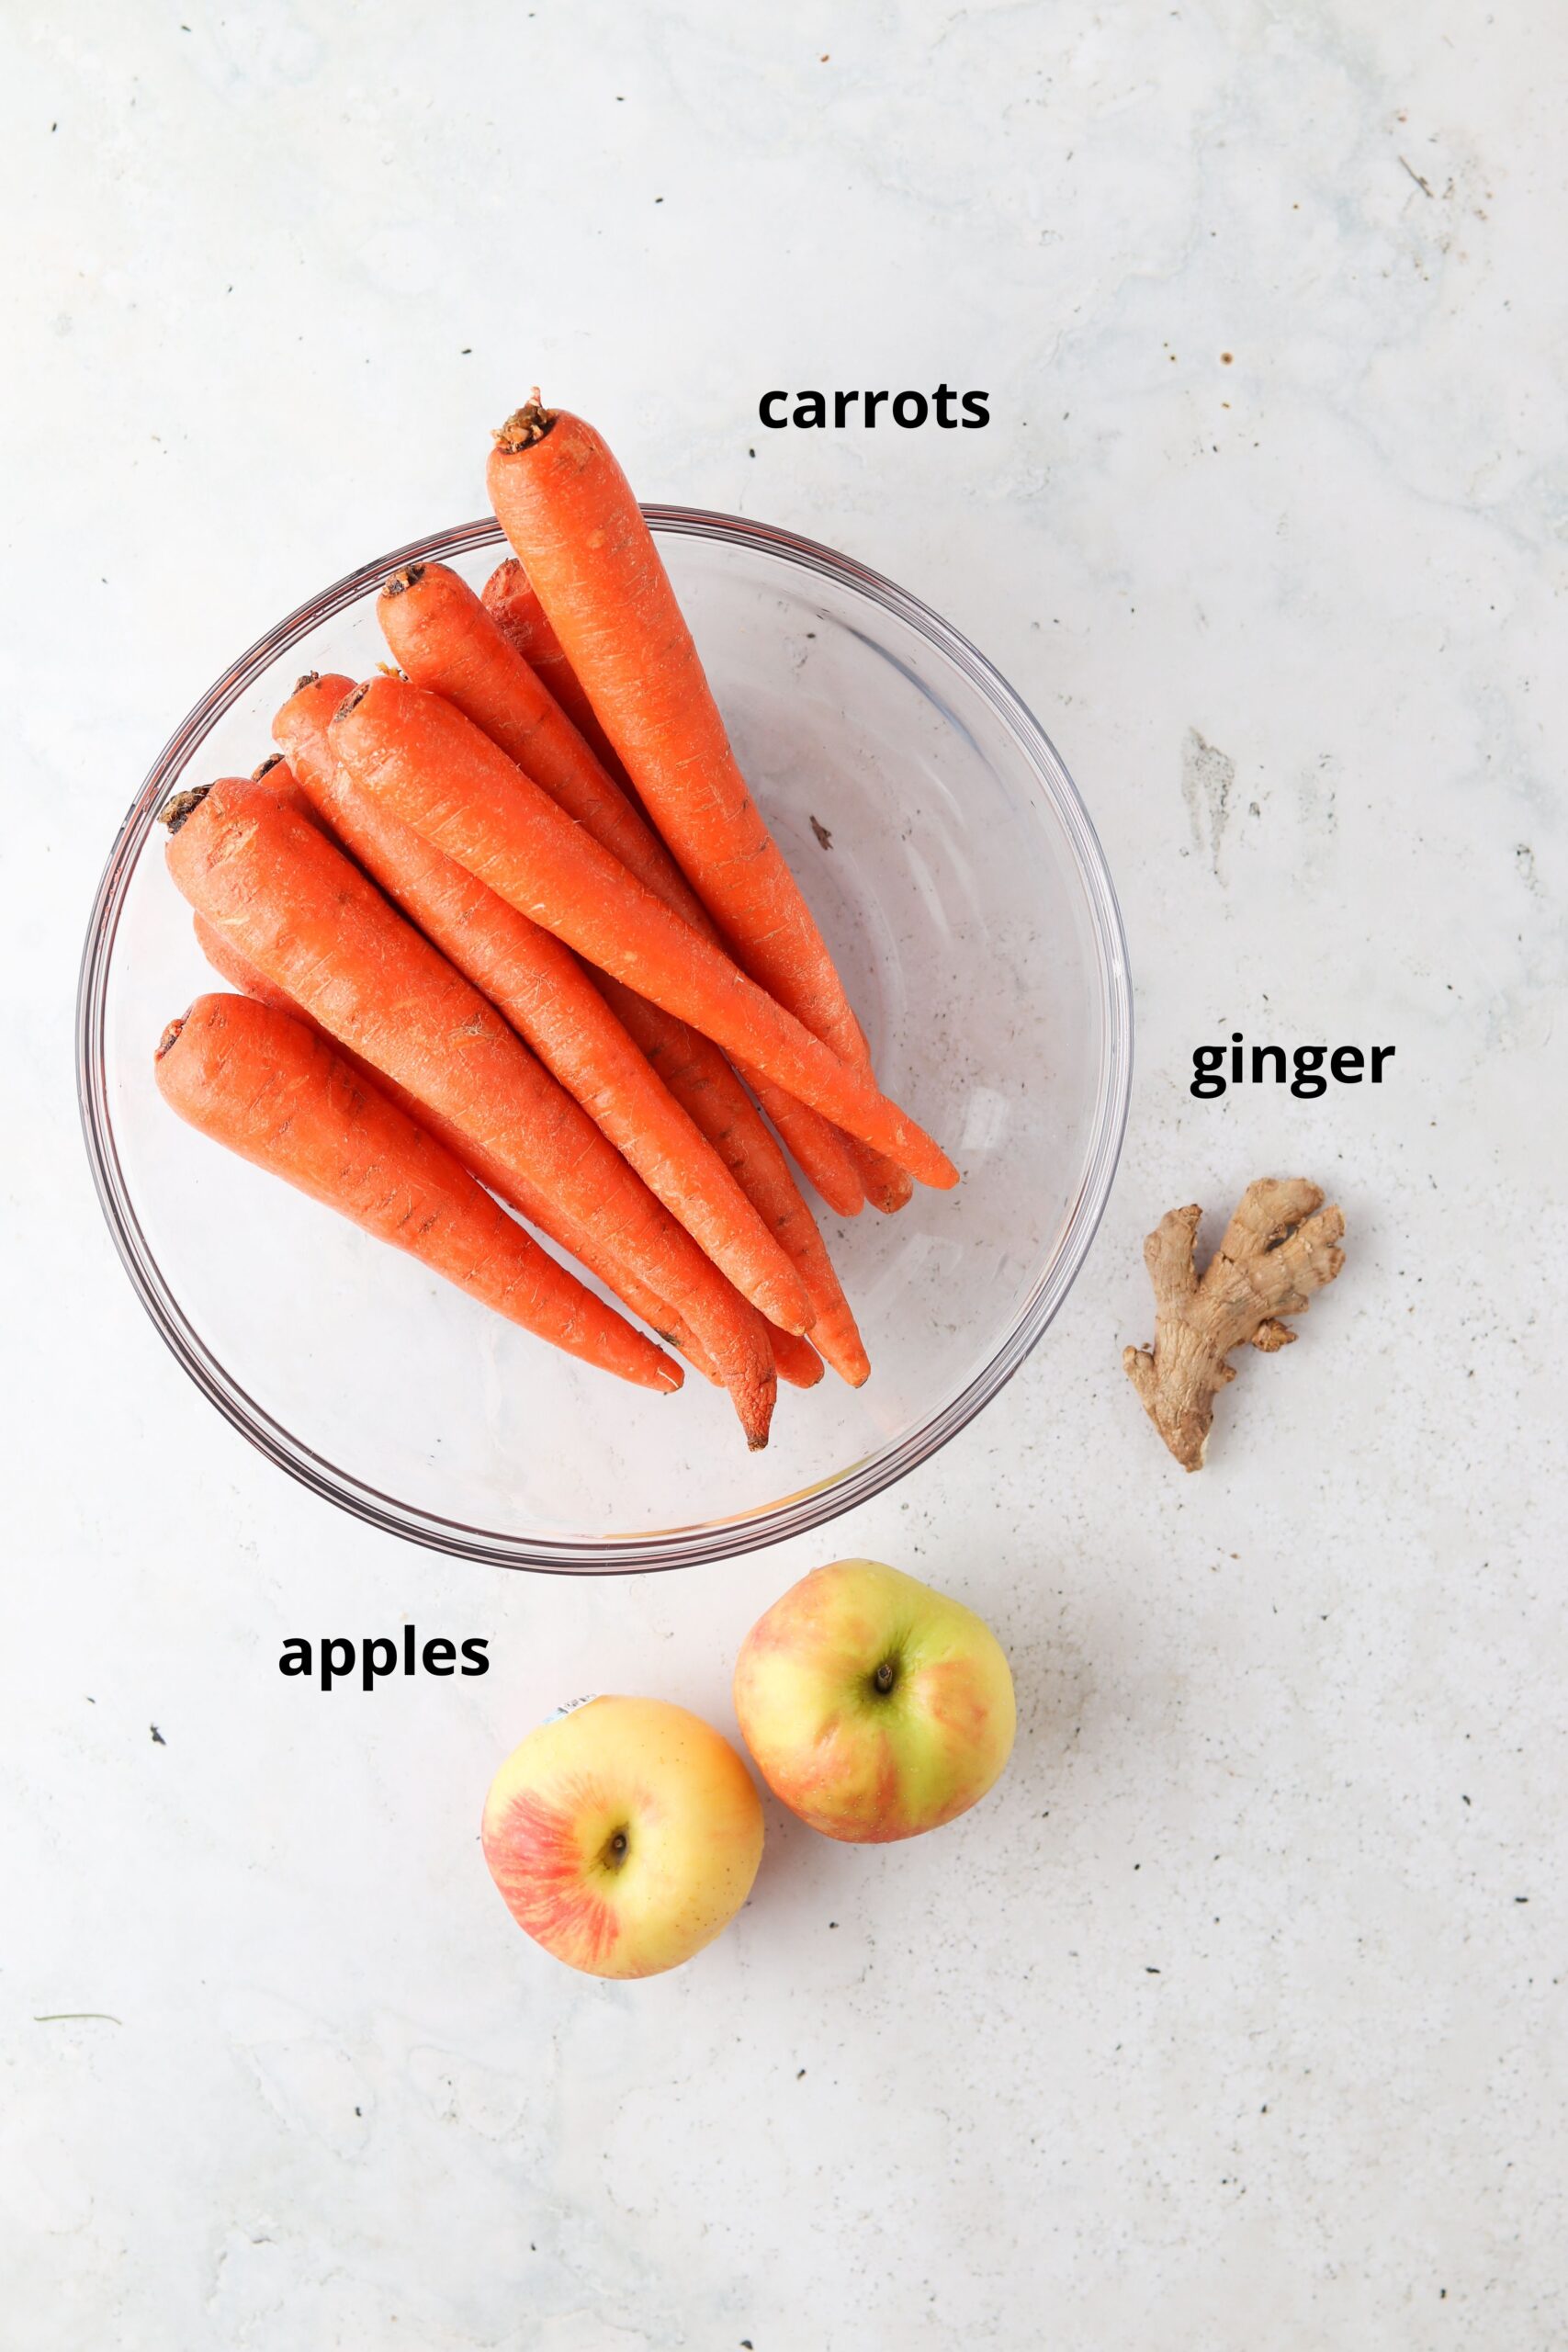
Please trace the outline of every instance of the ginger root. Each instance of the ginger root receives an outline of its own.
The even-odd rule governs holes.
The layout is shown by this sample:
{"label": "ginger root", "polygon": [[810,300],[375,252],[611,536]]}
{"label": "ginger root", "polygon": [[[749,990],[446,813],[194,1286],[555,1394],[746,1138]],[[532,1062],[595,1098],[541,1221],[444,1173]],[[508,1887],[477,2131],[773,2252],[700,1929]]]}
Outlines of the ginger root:
{"label": "ginger root", "polygon": [[1344,1263],[1342,1214],[1337,1206],[1325,1207],[1322,1189],[1304,1180],[1263,1179],[1248,1186],[1201,1278],[1195,1272],[1194,1245],[1201,1211],[1196,1204],[1172,1209],[1146,1239],[1144,1251],[1156,1298],[1156,1336],[1152,1350],[1126,1347],[1122,1362],[1154,1425],[1174,1457],[1190,1472],[1202,1466],[1216,1393],[1236,1376],[1228,1354],[1243,1342],[1272,1353],[1298,1337],[1279,1317],[1305,1311],[1311,1293],[1334,1280]]}

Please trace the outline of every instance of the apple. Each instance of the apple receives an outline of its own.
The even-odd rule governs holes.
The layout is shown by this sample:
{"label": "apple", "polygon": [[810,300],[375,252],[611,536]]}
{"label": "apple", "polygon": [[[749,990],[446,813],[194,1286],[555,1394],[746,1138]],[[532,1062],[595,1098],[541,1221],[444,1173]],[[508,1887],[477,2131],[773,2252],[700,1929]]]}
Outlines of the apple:
{"label": "apple", "polygon": [[489,1790],[481,1826],[483,1852],[491,1874],[517,1924],[555,1957],[589,1974],[615,1978],[644,1978],[684,1962],[721,1932],[746,1899],[759,1866],[764,1833],[761,1804],[750,1775],[734,1747],[714,1728],[683,1708],[656,1700],[601,1695],[574,1703],[533,1731],[501,1766]]}
{"label": "apple", "polygon": [[1013,1686],[1006,1657],[987,1625],[966,1607],[889,1566],[851,1558],[811,1571],[770,1608],[748,1634],[735,1668],[734,1701],[744,1738],[769,1787],[794,1813],[824,1835],[850,1842],[887,1842],[934,1829],[973,1806],[994,1785],[1010,1753],[1016,1721]]}

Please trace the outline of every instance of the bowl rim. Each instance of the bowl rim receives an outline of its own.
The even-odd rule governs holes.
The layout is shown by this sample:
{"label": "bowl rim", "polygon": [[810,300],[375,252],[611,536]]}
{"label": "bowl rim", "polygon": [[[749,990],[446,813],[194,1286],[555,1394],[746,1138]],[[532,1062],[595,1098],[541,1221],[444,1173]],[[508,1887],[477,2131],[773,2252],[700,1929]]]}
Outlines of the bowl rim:
{"label": "bowl rim", "polygon": [[774,557],[862,594],[915,630],[964,673],[1025,751],[1032,785],[1068,834],[1086,896],[1099,966],[1105,1035],[1100,1079],[1081,1177],[1059,1244],[988,1363],[935,1414],[893,1443],[799,1492],[718,1521],[604,1538],[514,1537],[430,1512],[382,1492],[321,1455],[263,1408],[207,1348],[170,1289],[143,1236],[115,1144],[105,1049],[107,995],[116,937],[134,869],[171,781],[217,720],[289,646],[378,586],[388,572],[414,560],[444,560],[506,542],[492,516],[423,536],[361,565],[288,614],[237,658],[197,700],[159,752],[117,832],[95,895],[80,968],[75,1023],[77,1091],[84,1136],[97,1197],[120,1260],[153,1326],[197,1386],[262,1454],[315,1493],[372,1526],[429,1549],[497,1566],[570,1574],[664,1570],[743,1555],[812,1531],[881,1493],[932,1457],[995,1398],[1044,1335],[1081,1269],[1110,1197],[1126,1127],[1132,1076],[1133,993],[1122,916],[1099,839],[1067,768],[1033,713],[994,665],[928,605],[856,560],[789,530],[715,510],[646,502],[641,510],[654,532],[730,543]]}

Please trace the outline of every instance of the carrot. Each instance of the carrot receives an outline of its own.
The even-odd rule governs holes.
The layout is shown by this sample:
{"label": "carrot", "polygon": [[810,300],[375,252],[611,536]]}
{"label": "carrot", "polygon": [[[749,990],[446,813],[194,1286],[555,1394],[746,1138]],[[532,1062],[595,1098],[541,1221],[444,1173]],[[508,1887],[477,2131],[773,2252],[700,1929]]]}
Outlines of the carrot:
{"label": "carrot", "polygon": [[[441,693],[668,905],[716,944],[711,919],[643,815],[597,762],[554,705],[540,681],[465,582],[446,566],[416,563],[391,576],[379,598],[378,612],[389,644],[412,682]],[[588,1099],[525,1022],[516,1023],[581,1100]],[[800,1328],[753,1290],[728,1262],[725,1268],[772,1320]],[[349,846],[395,896],[400,895],[376,858],[352,840]],[[409,910],[460,965],[464,961],[417,905]],[[485,975],[464,964],[468,975],[517,1020]],[[613,1128],[606,1128],[658,1191],[659,1184]],[[284,731],[277,737],[299,762],[298,749]],[[612,996],[611,1004],[626,1022],[625,1004]],[[326,688],[316,689],[315,709],[322,708]],[[745,1174],[730,1161],[744,1190]],[[680,1204],[661,1193],[678,1216]]]}
{"label": "carrot", "polygon": [[276,714],[273,729],[298,780],[349,854],[509,1022],[737,1288],[772,1322],[799,1333],[814,1319],[806,1291],[785,1251],[686,1111],[675,1100],[570,951],[402,822],[344,773],[328,742],[328,720],[349,689],[342,679],[326,678],[300,686]]}
{"label": "carrot", "polygon": [[[344,1045],[336,1045],[344,1059],[459,1159],[496,1197],[580,1262],[632,1314],[637,1316],[671,1346],[677,1347],[711,1385],[726,1385],[711,1354],[682,1317],[631,1269],[618,1262],[602,1242],[595,1227],[582,1223],[472,1136]],[[236,989],[317,1025],[288,993],[268,979],[198,911],[193,918],[197,942],[214,968]],[[284,767],[288,798],[320,828],[322,816]],[[792,1337],[767,1327],[770,1341],[788,1342]],[[793,1356],[791,1377],[800,1385],[812,1385],[796,1374]]]}
{"label": "carrot", "polygon": [[[275,752],[260,763],[250,777],[252,785],[265,783],[274,797],[292,808],[297,814],[314,820],[316,812],[280,752]],[[159,813],[163,822],[175,830],[206,797],[209,786],[183,789],[170,797]]]}
{"label": "carrot", "polygon": [[[536,672],[545,686],[594,752],[605,772],[625,788],[626,777],[520,562],[513,557],[499,566],[486,584],[482,602],[497,627]],[[859,1147],[840,1142],[820,1118],[763,1083],[759,1092],[802,1167],[830,1206],[842,1215],[857,1214],[868,1191],[885,1212],[906,1204],[910,1192],[908,1177]],[[649,826],[647,836],[656,849],[646,868],[628,854],[625,837],[618,844],[595,832],[606,846],[618,847],[624,865],[705,933],[716,938],[707,911]],[[468,712],[506,748],[504,741],[475,708]],[[673,878],[674,890],[660,887]]]}
{"label": "carrot", "polygon": [[[568,413],[546,411],[535,399],[496,435],[486,477],[492,503],[573,670],[647,810],[728,941],[758,982],[849,1065],[869,1072],[870,1053],[819,930],[742,776],[662,562],[624,472],[595,429]],[[898,1172],[856,1157],[870,1195],[883,1208],[901,1206],[909,1193]]]}
{"label": "carrot", "polygon": [[[272,1010],[288,1012],[299,1019],[310,1020],[288,992],[274,984],[199,911],[193,913],[193,927],[197,944],[213,970],[235,991],[250,997]],[[378,1073],[375,1080],[391,1096],[391,1082]]]}
{"label": "carrot", "polygon": [[[684,1105],[790,1254],[816,1313],[810,1334],[813,1345],[851,1385],[862,1385],[870,1372],[869,1359],[826,1247],[781,1150],[724,1055],[706,1038],[606,975],[601,984],[626,1028],[646,1054],[673,1096]],[[782,1374],[791,1376],[776,1334],[773,1350]]]}
{"label": "carrot", "polygon": [[499,565],[485,584],[481,601],[498,628],[529,665],[610,775],[619,784],[626,780],[615,755],[519,560],[512,556]]}
{"label": "carrot", "polygon": [[592,1232],[502,1163],[494,1154],[385,1076],[362,1065],[389,1097],[446,1146],[493,1195],[583,1266],[628,1310],[668,1343],[681,1351],[709,1383],[724,1385],[711,1355],[679,1315],[633,1272],[615,1263],[598,1244]]}
{"label": "carrot", "polygon": [[[554,701],[547,686],[483,603],[446,566],[412,565],[389,581],[378,607],[389,645],[412,681],[440,692],[487,734],[625,867],[716,944],[719,938],[705,908],[621,780],[600,761]],[[746,1073],[806,1171],[838,1214],[853,1216],[863,1203],[863,1189],[847,1148],[818,1115],[748,1069]],[[574,674],[565,670],[581,699]]]}
{"label": "carrot", "polygon": [[934,1142],[859,1071],[849,1068],[718,951],[651,895],[494,745],[444,699],[382,675],[350,698],[332,723],[333,744],[355,782],[515,906],[596,964],[725,1046],[929,1183],[946,1190],[957,1182],[957,1170]]}
{"label": "carrot", "polygon": [[778,1376],[793,1386],[805,1389],[818,1385],[824,1376],[824,1363],[808,1339],[781,1330],[770,1332]]}
{"label": "carrot", "polygon": [[504,1167],[596,1231],[602,1247],[677,1309],[718,1364],[751,1445],[764,1444],[777,1382],[764,1325],[484,998],[389,904],[378,889],[314,826],[258,785],[225,779],[181,813],[166,854],[175,886],[274,983],[283,988],[328,1031],[497,1158]]}
{"label": "carrot", "polygon": [[[537,673],[625,795],[627,781],[518,560],[513,557],[499,566],[487,583],[482,601],[494,622]],[[745,1074],[803,1170],[828,1204],[841,1216],[856,1216],[863,1204],[864,1189],[849,1146],[824,1119],[749,1069]],[[579,820],[659,897],[716,944],[717,933],[707,912],[639,808],[631,803],[634,824],[598,825],[593,808],[578,810]],[[478,712],[469,712],[494,740],[501,740]]]}
{"label": "carrot", "polygon": [[[524,1180],[509,1171],[492,1154],[344,1046],[337,1046],[343,1059],[461,1161],[493,1195],[579,1261],[634,1315],[686,1356],[706,1379],[722,1385],[708,1353],[666,1302],[627,1270],[615,1266],[596,1244],[592,1229],[581,1227]],[[192,916],[196,941],[214,971],[236,991],[316,1026],[288,993],[271,981],[198,911]]]}
{"label": "carrot", "polygon": [[711,932],[711,923],[675,861],[626,789],[604,766],[466,582],[440,564],[413,564],[389,578],[378,600],[378,614],[389,648],[412,683],[439,693],[476,725],[623,865],[637,874],[646,865],[660,880],[648,882],[688,920]]}
{"label": "carrot", "polygon": [[843,1218],[857,1216],[864,1204],[864,1189],[847,1139],[840,1136],[831,1123],[780,1088],[773,1087],[753,1069],[739,1062],[738,1066],[804,1172],[829,1208]]}
{"label": "carrot", "polygon": [[199,997],[182,1019],[169,1024],[157,1048],[156,1079],[162,1096],[179,1115],[206,1135],[342,1214],[377,1238],[399,1247],[491,1309],[584,1361],[641,1385],[667,1392],[682,1385],[681,1368],[536,1246],[443,1147],[354,1071],[312,1025],[248,998],[214,994]]}
{"label": "carrot", "polygon": [[866,1196],[883,1214],[897,1214],[912,1198],[913,1185],[908,1172],[872,1148],[851,1138],[847,1147],[862,1178]]}

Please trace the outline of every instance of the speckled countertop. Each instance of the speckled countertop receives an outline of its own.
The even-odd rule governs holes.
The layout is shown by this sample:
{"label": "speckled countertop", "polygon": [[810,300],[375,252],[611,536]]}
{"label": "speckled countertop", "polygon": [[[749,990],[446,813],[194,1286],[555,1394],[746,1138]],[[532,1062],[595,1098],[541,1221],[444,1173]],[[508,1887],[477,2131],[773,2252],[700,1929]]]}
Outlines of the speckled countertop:
{"label": "speckled countertop", "polygon": [[[1562,1442],[1564,235],[1561,9],[1325,0],[739,9],[296,5],[21,6],[4,103],[10,196],[6,683],[12,775],[1,944],[9,1007],[5,1920],[0,1944],[0,2335],[19,2352],[415,2345],[423,2352],[941,2352],[956,2344],[1150,2352],[1539,2352],[1567,2338]],[[1120,1183],[1089,1264],[1039,1354],[965,1438],[824,1539],[669,1579],[507,1580],[385,1542],[292,1487],[212,1415],[160,1346],[116,1263],[91,1193],[72,1095],[72,989],[89,897],[119,815],[175,715],[276,615],[355,560],[477,507],[484,429],[536,376],[608,426],[647,492],[778,520],[854,552],[951,615],[1037,707],[1081,783],[1120,887],[1138,978],[1139,1070]],[[738,1928],[690,1971],[624,1989],[556,1971],[508,1928],[478,1859],[477,1804],[499,1754],[568,1689],[651,1688],[727,1722],[734,1647],[793,1573],[854,1550],[890,1557],[980,1607],[1014,1657],[1022,1727],[1012,1772],[983,1811],[907,1849],[836,1849],[771,1811],[768,1868]],[[1122,1343],[1149,1336],[1140,1237],[1177,1200],[1220,1211],[1265,1170],[1315,1174],[1345,1206],[1350,1263],[1288,1355],[1243,1366],[1201,1478],[1166,1462],[1119,1369]],[[320,1697],[277,1676],[280,1640],[403,1620],[491,1638],[490,1677]],[[984,433],[761,433],[762,390],[937,381],[989,390]],[[1190,1048],[1228,1034],[1398,1049],[1381,1090],[1189,1096]]]}

